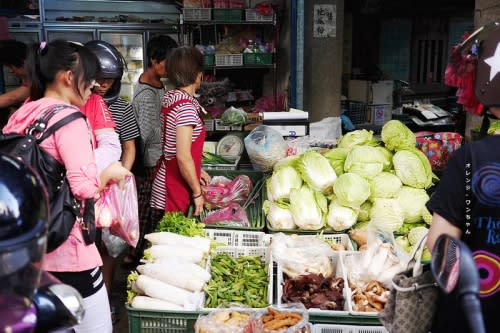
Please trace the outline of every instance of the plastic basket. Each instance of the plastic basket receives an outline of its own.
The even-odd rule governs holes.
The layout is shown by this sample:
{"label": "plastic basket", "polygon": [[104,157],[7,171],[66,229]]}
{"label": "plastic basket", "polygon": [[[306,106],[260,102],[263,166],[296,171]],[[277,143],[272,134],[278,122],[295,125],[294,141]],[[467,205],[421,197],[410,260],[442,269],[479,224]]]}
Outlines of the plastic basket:
{"label": "plastic basket", "polygon": [[202,168],[205,170],[236,170],[241,156],[238,156],[234,162],[230,164],[202,164]]}
{"label": "plastic basket", "polygon": [[[273,287],[274,283],[272,261],[270,260],[269,247],[265,246],[236,247],[232,246],[228,246],[226,247],[220,247],[215,250],[215,254],[226,254],[234,258],[238,258],[244,256],[255,256],[260,258],[262,263],[266,265],[268,270],[268,288],[267,293],[268,305],[273,305]],[[202,311],[213,311],[219,308],[203,308]],[[210,271],[211,258],[209,258],[207,267]]]}
{"label": "plastic basket", "polygon": [[389,332],[382,326],[361,326],[343,325],[321,324],[317,324],[313,326],[313,333],[384,333]]}
{"label": "plastic basket", "polygon": [[366,103],[354,101],[347,100],[342,102],[342,107],[345,111],[345,115],[349,118],[354,125],[363,124],[368,122],[368,108]]}
{"label": "plastic basket", "polygon": [[212,54],[206,54],[203,56],[204,62],[204,66],[207,67],[214,66],[215,64],[215,56]]}
{"label": "plastic basket", "polygon": [[274,18],[274,14],[268,15],[263,15],[259,13],[253,9],[246,9],[245,12],[245,20],[249,22],[273,22]]}
{"label": "plastic basket", "polygon": [[[344,315],[348,315],[351,308],[350,301],[351,303],[350,293],[347,282],[345,281],[345,277],[343,265],[339,253],[335,253],[331,258],[333,266],[335,269],[335,277],[340,277],[344,279],[344,287],[342,292],[344,299],[344,310],[339,311],[337,310],[324,310],[313,308],[308,309],[309,316],[311,322],[315,314],[319,314],[329,316]],[[284,303],[282,302],[284,275],[282,267],[278,262],[276,275],[277,283],[276,287],[277,289],[277,307],[281,308]]]}
{"label": "plastic basket", "polygon": [[212,9],[210,8],[184,8],[183,11],[183,17],[184,21],[210,21],[211,19],[211,13]]}
{"label": "plastic basket", "polygon": [[236,22],[243,21],[243,10],[241,9],[224,9],[214,8],[213,11],[213,20],[215,21],[232,22]]}
{"label": "plastic basket", "polygon": [[168,311],[156,311],[136,309],[126,306],[128,321],[128,333],[140,333],[144,332],[153,333],[195,333],[194,325],[200,313],[196,312]]}
{"label": "plastic basket", "polygon": [[[264,199],[261,194],[256,198],[255,202],[249,205],[246,210],[248,219],[251,225],[250,227],[243,227],[222,225],[207,224],[204,229],[242,230],[253,231],[260,231],[264,229],[265,223],[265,219],[262,207]],[[258,181],[264,181],[264,175],[261,171],[247,170],[207,170],[211,176],[223,176],[232,179],[239,175],[247,175],[251,180],[254,187]],[[188,216],[192,216],[193,211],[193,207],[192,205],[188,211]]]}
{"label": "plastic basket", "polygon": [[205,229],[205,232],[208,237],[214,240],[218,243],[223,244],[226,246],[249,247],[260,247],[265,246],[269,243],[269,239],[264,232],[241,231],[233,230],[211,229]]}
{"label": "plastic basket", "polygon": [[243,56],[243,63],[246,65],[271,65],[273,61],[273,54],[271,53],[244,53]]}
{"label": "plastic basket", "polygon": [[242,66],[243,64],[243,54],[216,54],[215,57],[215,65],[223,67],[224,66]]}

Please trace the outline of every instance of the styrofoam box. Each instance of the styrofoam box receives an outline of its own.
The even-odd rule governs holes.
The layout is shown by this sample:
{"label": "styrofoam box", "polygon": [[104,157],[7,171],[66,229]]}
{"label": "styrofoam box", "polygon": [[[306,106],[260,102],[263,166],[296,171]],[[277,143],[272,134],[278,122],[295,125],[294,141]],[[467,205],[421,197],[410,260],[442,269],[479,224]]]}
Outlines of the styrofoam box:
{"label": "styrofoam box", "polygon": [[[215,254],[220,254],[224,253],[234,258],[238,258],[242,256],[256,256],[260,257],[261,261],[268,266],[268,277],[269,281],[268,288],[268,305],[273,305],[273,286],[274,282],[272,260],[271,262],[270,257],[269,246],[248,246],[244,247],[230,246],[226,246],[224,247],[220,247],[215,250]],[[218,310],[218,308],[205,308],[205,307],[201,310],[207,311],[211,311]],[[207,269],[210,273],[210,267],[211,257],[209,257],[207,263]]]}
{"label": "styrofoam box", "polygon": [[233,230],[211,229],[205,229],[205,233],[209,238],[214,240],[218,243],[224,244],[226,246],[249,247],[260,247],[268,245],[269,239],[264,232],[244,231]]}
{"label": "styrofoam box", "polygon": [[215,65],[218,66],[242,66],[243,64],[243,54],[216,54],[215,57]]}
{"label": "styrofoam box", "polygon": [[387,333],[388,331],[382,326],[356,326],[346,325],[324,324],[314,324],[312,333]]}
{"label": "styrofoam box", "polygon": [[246,21],[253,22],[272,22],[274,18],[274,14],[270,15],[263,15],[259,13],[253,9],[246,9],[245,12],[245,17]]}
{"label": "styrofoam box", "polygon": [[[341,259],[342,265],[344,269],[344,278],[346,282],[347,286],[349,282],[349,275],[348,266],[345,265],[347,258],[354,256],[360,256],[363,254],[359,252],[343,252],[341,256]],[[353,310],[352,299],[352,292],[349,288],[349,313],[352,315],[367,316],[372,317],[376,317],[380,314],[376,312],[367,312],[355,311]]]}
{"label": "styrofoam box", "polygon": [[[315,308],[307,309],[310,315],[317,313],[318,314],[333,315],[345,315],[349,314],[349,309],[351,309],[351,296],[349,288],[347,282],[345,278],[344,270],[342,261],[340,258],[340,253],[335,253],[331,258],[332,262],[335,272],[335,277],[340,277],[344,279],[344,286],[342,294],[344,298],[344,310],[323,310]],[[284,276],[282,266],[278,262],[277,269],[277,286],[276,284],[277,292],[277,307],[281,308],[284,303],[282,303]]]}
{"label": "styrofoam box", "polygon": [[212,10],[211,8],[184,8],[183,11],[183,17],[184,21],[209,21],[211,20],[211,16]]}

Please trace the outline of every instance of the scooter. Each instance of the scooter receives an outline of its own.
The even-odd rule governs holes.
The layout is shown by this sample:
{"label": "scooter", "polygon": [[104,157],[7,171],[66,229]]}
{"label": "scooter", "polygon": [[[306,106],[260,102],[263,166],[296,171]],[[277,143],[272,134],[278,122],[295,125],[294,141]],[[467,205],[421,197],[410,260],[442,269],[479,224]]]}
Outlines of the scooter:
{"label": "scooter", "polygon": [[477,333],[486,333],[485,329],[479,297],[480,280],[478,271],[470,249],[463,242],[443,233],[437,240],[432,252],[431,270],[436,281],[446,295],[456,290],[458,296],[471,331]]}
{"label": "scooter", "polygon": [[0,332],[25,333],[46,333],[58,331],[58,333],[71,332],[71,328],[77,325],[82,321],[84,314],[83,299],[77,290],[70,286],[62,283],[53,276],[46,272],[42,272],[39,286],[31,301],[25,298],[9,296],[8,298],[0,295],[0,307],[1,311],[0,322]]}

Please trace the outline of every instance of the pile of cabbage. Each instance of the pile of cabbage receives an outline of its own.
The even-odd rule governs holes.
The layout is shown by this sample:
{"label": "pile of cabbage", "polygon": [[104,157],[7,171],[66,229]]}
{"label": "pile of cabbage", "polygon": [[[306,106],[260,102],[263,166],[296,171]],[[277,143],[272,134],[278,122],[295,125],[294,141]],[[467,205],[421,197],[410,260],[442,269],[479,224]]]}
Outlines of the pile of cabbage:
{"label": "pile of cabbage", "polygon": [[322,153],[311,150],[300,155],[286,158],[275,165],[273,173],[266,183],[267,197],[263,207],[270,228],[284,230],[296,229],[305,230],[331,229],[341,231],[365,225],[370,221],[376,228],[386,231],[407,234],[413,227],[429,225],[432,219],[425,206],[429,198],[426,190],[432,186],[434,178],[428,158],[416,146],[416,138],[409,128],[399,121],[391,120],[382,127],[381,140],[374,137],[373,132],[362,129],[347,133],[340,139],[337,147]]}

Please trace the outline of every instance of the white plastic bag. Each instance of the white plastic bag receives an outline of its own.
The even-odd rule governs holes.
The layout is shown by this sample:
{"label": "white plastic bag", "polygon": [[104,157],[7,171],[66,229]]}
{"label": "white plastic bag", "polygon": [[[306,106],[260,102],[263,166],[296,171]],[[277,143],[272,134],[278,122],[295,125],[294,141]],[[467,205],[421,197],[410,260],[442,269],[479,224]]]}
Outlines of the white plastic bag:
{"label": "white plastic bag", "polygon": [[272,170],[275,163],[281,159],[287,156],[288,145],[279,132],[266,125],[260,125],[249,133],[244,140],[246,150],[254,169],[265,172]]}

